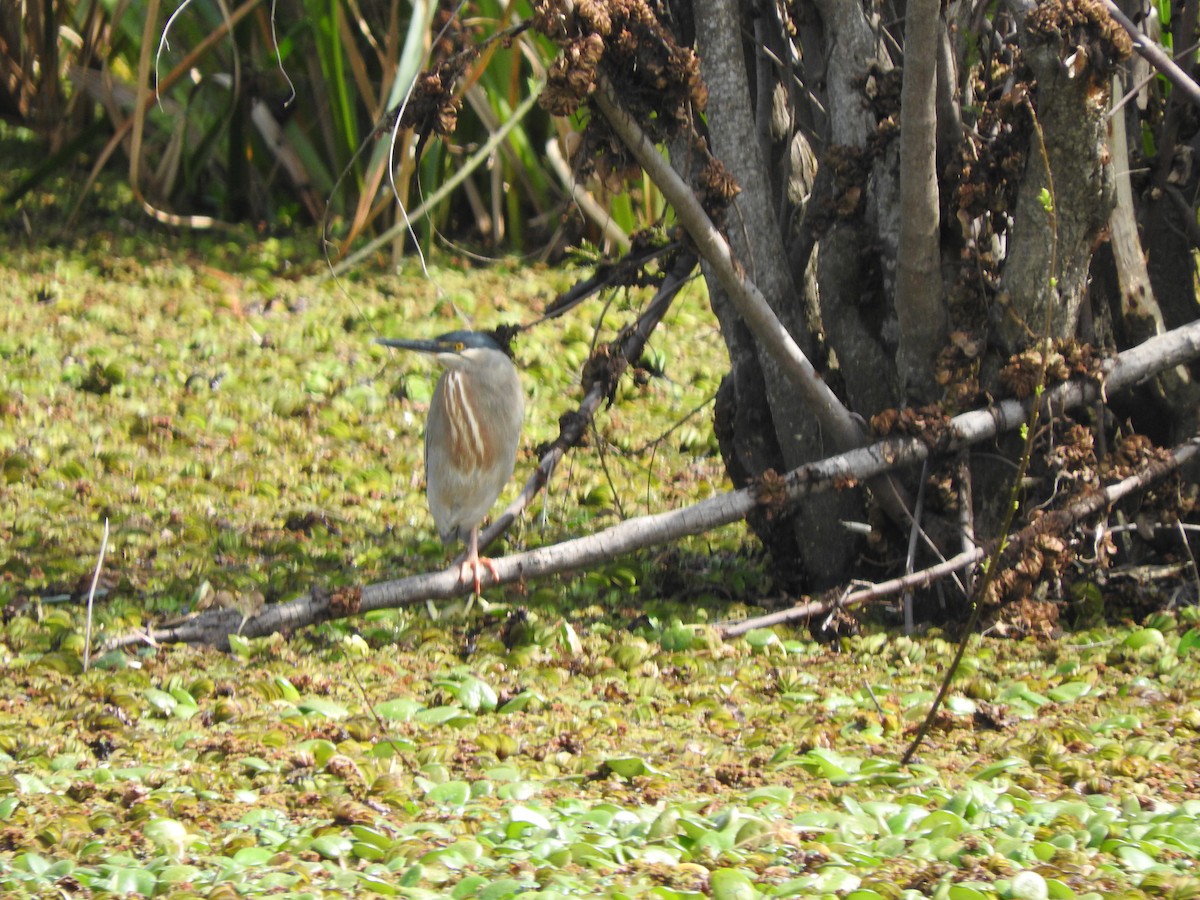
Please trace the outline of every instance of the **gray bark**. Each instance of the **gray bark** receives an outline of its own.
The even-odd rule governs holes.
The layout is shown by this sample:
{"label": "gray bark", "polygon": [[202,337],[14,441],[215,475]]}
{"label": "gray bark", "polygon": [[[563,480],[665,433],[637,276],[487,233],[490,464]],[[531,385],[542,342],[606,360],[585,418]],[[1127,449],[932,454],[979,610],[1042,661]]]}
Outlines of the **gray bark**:
{"label": "gray bark", "polygon": [[[899,197],[897,149],[892,145],[875,156],[864,184],[852,187],[865,193],[861,211],[839,216],[821,237],[816,267],[821,319],[829,346],[835,354],[850,406],[866,417],[898,404],[901,395],[895,361],[895,321],[891,304],[901,216]],[[860,86],[872,62],[882,73],[891,69],[890,59],[858,0],[817,0],[825,41],[825,102],[830,114],[830,151],[837,154],[865,153],[877,126]],[[845,191],[830,201],[847,209],[854,203]],[[828,152],[818,178],[828,180]]]}
{"label": "gray bark", "polygon": [[934,362],[945,341],[947,319],[941,277],[939,237],[939,196],[936,165],[936,91],[940,35],[944,33],[939,13],[939,0],[909,0],[906,13],[900,149],[901,217],[895,304],[899,326],[898,370],[906,396],[925,403],[934,400],[940,390],[933,379]]}
{"label": "gray bark", "polygon": [[[735,0],[699,0],[695,5],[696,38],[705,82],[709,90],[708,119],[712,149],[742,188],[726,217],[730,245],[783,324],[806,355],[812,358],[816,347],[805,322],[804,306],[792,277],[779,220],[773,208],[767,159],[770,148],[747,136],[769,135],[769,123],[756,124],[743,58],[738,6]],[[708,276],[710,295],[734,362],[722,407],[726,418],[722,432],[753,477],[764,470],[752,468],[774,442],[787,469],[821,457],[838,444],[831,438],[826,441],[801,396],[793,390],[780,366],[763,345],[749,340],[736,309],[716,279]],[[815,586],[825,586],[845,578],[857,549],[846,539],[840,521],[862,517],[861,496],[853,490],[816,498],[796,512],[793,523],[802,565]],[[771,116],[770,97],[759,107],[764,115]],[[765,436],[748,429],[771,428],[775,434]],[[754,353],[757,365],[747,357]],[[758,409],[765,398],[766,409]]]}
{"label": "gray bark", "polygon": [[[1088,73],[1076,78],[1063,59],[1061,43],[1031,40],[1028,31],[1023,31],[1024,57],[1037,78],[1036,123],[1019,192],[1004,271],[1002,302],[997,306],[996,337],[1010,353],[1029,345],[1034,337],[1047,333],[1056,339],[1074,336],[1086,290],[1093,244],[1108,221],[1114,198],[1114,184],[1106,146],[1106,103],[1097,102],[1097,89]],[[1050,191],[1053,209],[1048,212],[1041,192]],[[1099,97],[1106,96],[1108,86],[1104,84]]]}

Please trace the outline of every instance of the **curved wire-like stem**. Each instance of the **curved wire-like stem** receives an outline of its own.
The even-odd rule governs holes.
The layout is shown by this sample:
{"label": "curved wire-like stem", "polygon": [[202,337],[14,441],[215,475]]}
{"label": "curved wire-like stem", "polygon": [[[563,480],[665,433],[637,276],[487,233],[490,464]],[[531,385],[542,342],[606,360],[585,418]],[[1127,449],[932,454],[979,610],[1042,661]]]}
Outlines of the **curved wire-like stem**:
{"label": "curved wire-like stem", "polygon": [[422,218],[426,212],[438,204],[490,158],[496,149],[537,103],[539,91],[533,91],[513,112],[463,164],[416,208],[406,212],[402,219],[352,253],[330,267],[330,277],[338,277],[353,269],[369,256],[410,230],[409,222]]}

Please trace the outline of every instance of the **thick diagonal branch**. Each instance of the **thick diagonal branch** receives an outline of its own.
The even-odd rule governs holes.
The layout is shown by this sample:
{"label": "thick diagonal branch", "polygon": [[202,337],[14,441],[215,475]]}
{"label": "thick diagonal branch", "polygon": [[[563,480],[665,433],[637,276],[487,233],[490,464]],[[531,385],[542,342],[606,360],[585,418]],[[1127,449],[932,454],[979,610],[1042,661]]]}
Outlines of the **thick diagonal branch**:
{"label": "thick diagonal branch", "polygon": [[1111,17],[1127,31],[1133,40],[1134,50],[1163,75],[1185,96],[1196,106],[1200,108],[1200,86],[1185,72],[1152,40],[1130,20],[1113,0],[1105,0],[1105,6]]}
{"label": "thick diagonal branch", "polygon": [[765,298],[734,258],[729,244],[716,228],[693,191],[672,168],[632,116],[622,107],[610,81],[598,73],[596,90],[592,97],[596,106],[670,204],[701,256],[711,267],[754,335],[779,363],[794,387],[804,398],[808,407],[837,447],[847,449],[861,445],[865,436],[858,422],[825,383],[773,311]]}

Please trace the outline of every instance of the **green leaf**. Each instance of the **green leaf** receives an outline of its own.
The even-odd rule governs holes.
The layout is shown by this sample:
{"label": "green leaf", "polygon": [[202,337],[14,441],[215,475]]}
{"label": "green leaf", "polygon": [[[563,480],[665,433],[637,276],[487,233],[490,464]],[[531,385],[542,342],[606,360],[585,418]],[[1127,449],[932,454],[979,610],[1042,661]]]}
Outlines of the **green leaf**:
{"label": "green leaf", "polygon": [[485,682],[473,676],[468,676],[458,685],[455,694],[464,708],[472,712],[495,710],[498,702],[497,696],[493,688]]}
{"label": "green leaf", "polygon": [[746,797],[746,803],[752,807],[773,806],[777,805],[786,807],[792,802],[795,792],[790,788],[783,786],[764,786],[751,791]]}
{"label": "green leaf", "polygon": [[111,876],[103,883],[104,888],[116,894],[121,895],[139,894],[148,897],[153,896],[157,882],[156,876],[151,872],[142,868],[120,866],[113,869]]}
{"label": "green leaf", "polygon": [[541,813],[522,805],[516,805],[509,812],[509,818],[511,822],[530,825],[536,828],[544,830],[548,830],[552,827],[550,821]]}
{"label": "green leaf", "polygon": [[948,900],[986,900],[995,895],[990,892],[986,892],[965,883],[952,883],[948,888],[946,896]]}
{"label": "green leaf", "polygon": [[414,717],[415,721],[427,725],[443,725],[447,724],[454,725],[464,724],[474,721],[474,716],[467,712],[462,707],[448,706],[440,706],[419,710]]}
{"label": "green leaf", "polygon": [[231,653],[240,658],[247,659],[252,655],[252,645],[251,640],[236,634],[231,634],[227,636]]}
{"label": "green leaf", "polygon": [[1125,646],[1137,650],[1152,646],[1161,646],[1165,644],[1164,634],[1156,628],[1143,628],[1129,634],[1123,642]]}
{"label": "green leaf", "polygon": [[479,888],[475,895],[480,900],[506,900],[510,898],[517,897],[522,893],[531,889],[532,885],[528,882],[524,882],[511,878],[502,878]]}
{"label": "green leaf", "polygon": [[303,741],[296,745],[296,750],[312,753],[315,762],[318,767],[323,767],[337,752],[337,747],[333,742],[326,739],[314,739]]}
{"label": "green leaf", "polygon": [[1139,847],[1132,844],[1121,844],[1114,849],[1116,855],[1126,867],[1133,871],[1142,872],[1155,868],[1158,864],[1155,859]]}
{"label": "green leaf", "polygon": [[946,699],[945,704],[947,710],[956,715],[963,716],[969,716],[974,715],[978,707],[974,700],[958,694],[953,694]]}
{"label": "green leaf", "polygon": [[1196,628],[1192,628],[1187,631],[1181,636],[1177,646],[1177,653],[1182,656],[1187,654],[1200,645],[1200,629]]}
{"label": "green leaf", "polygon": [[684,652],[695,648],[699,642],[699,638],[694,629],[682,624],[674,624],[662,632],[659,637],[660,645],[665,652]]}
{"label": "green leaf", "polygon": [[375,713],[383,720],[394,722],[407,722],[412,720],[418,712],[425,709],[424,705],[410,698],[397,698],[376,704],[374,708]]}
{"label": "green leaf", "polygon": [[328,859],[339,860],[351,855],[353,848],[353,842],[344,836],[332,834],[327,834],[314,838],[310,846],[313,851]]}
{"label": "green leaf", "polygon": [[622,778],[632,778],[649,774],[661,774],[641,757],[628,756],[624,757],[614,757],[606,759],[604,763],[608,770]]}
{"label": "green leaf", "polygon": [[1077,896],[1074,890],[1064,882],[1058,879],[1048,878],[1046,882],[1050,900],[1074,900]]}
{"label": "green leaf", "polygon": [[233,855],[233,860],[243,867],[255,867],[267,865],[275,855],[275,851],[269,848],[256,846],[257,847],[243,847]]}
{"label": "green leaf", "polygon": [[143,834],[164,852],[176,856],[180,855],[192,840],[186,827],[178,820],[167,818],[153,819],[143,827]]}
{"label": "green leaf", "polygon": [[862,880],[853,870],[839,866],[826,866],[818,870],[814,888],[818,893],[834,893],[849,892],[858,888]]}
{"label": "green leaf", "polygon": [[452,900],[467,900],[478,895],[479,890],[488,883],[488,878],[482,875],[469,875],[457,883],[450,894]]}
{"label": "green leaf", "polygon": [[1092,686],[1086,682],[1075,681],[1064,683],[1048,690],[1045,694],[1053,701],[1059,703],[1070,703],[1091,693]]}
{"label": "green leaf", "polygon": [[756,900],[760,895],[752,880],[746,873],[739,869],[729,868],[720,868],[713,871],[710,877],[711,896],[716,900]]}
{"label": "green leaf", "polygon": [[157,881],[159,886],[180,884],[197,881],[204,872],[198,867],[193,865],[179,864],[164,866],[157,874]]}
{"label": "green leaf", "polygon": [[297,708],[306,715],[319,716],[334,720],[344,719],[349,716],[349,711],[339,703],[322,697],[308,697],[297,704]]}
{"label": "green leaf", "polygon": [[498,712],[503,715],[509,715],[523,711],[533,702],[544,703],[544,699],[541,695],[534,691],[528,690],[524,690],[508,699],[499,709]]}
{"label": "green leaf", "polygon": [[583,646],[574,628],[569,622],[563,621],[558,628],[558,632],[559,642],[571,656],[578,657],[583,655]]}
{"label": "green leaf", "polygon": [[265,760],[260,757],[253,756],[241,758],[238,762],[241,766],[252,772],[265,773],[273,771],[273,766]]}
{"label": "green leaf", "polygon": [[774,646],[780,645],[780,641],[778,636],[772,629],[766,628],[748,630],[744,636],[747,645],[756,650],[762,651]]}
{"label": "green leaf", "polygon": [[427,792],[426,797],[432,802],[442,806],[460,807],[465,805],[471,797],[471,785],[465,781],[449,781],[435,786]]}
{"label": "green leaf", "polygon": [[298,703],[301,695],[289,679],[282,675],[275,675],[272,679],[275,685],[280,689],[282,698],[291,703]]}
{"label": "green leaf", "polygon": [[1045,879],[1038,873],[1031,870],[1023,870],[1012,877],[1010,884],[1010,897],[1014,900],[1048,900],[1048,890]]}
{"label": "green leaf", "polygon": [[151,706],[159,712],[165,715],[169,715],[173,713],[178,703],[175,697],[168,693],[157,689],[149,688],[144,693],[144,695]]}

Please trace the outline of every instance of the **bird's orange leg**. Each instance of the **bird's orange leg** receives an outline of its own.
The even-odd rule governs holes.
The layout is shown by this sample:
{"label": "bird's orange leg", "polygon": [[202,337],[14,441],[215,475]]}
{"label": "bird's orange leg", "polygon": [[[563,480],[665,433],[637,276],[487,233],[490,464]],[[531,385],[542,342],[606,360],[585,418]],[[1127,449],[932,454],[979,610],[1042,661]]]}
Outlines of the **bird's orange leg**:
{"label": "bird's orange leg", "polygon": [[461,565],[459,581],[466,584],[469,578],[473,584],[475,597],[481,596],[481,585],[480,568],[483,567],[490,571],[494,581],[499,582],[500,577],[494,562],[489,558],[480,558],[478,548],[478,526],[471,530],[468,539],[468,546],[466,556]]}

